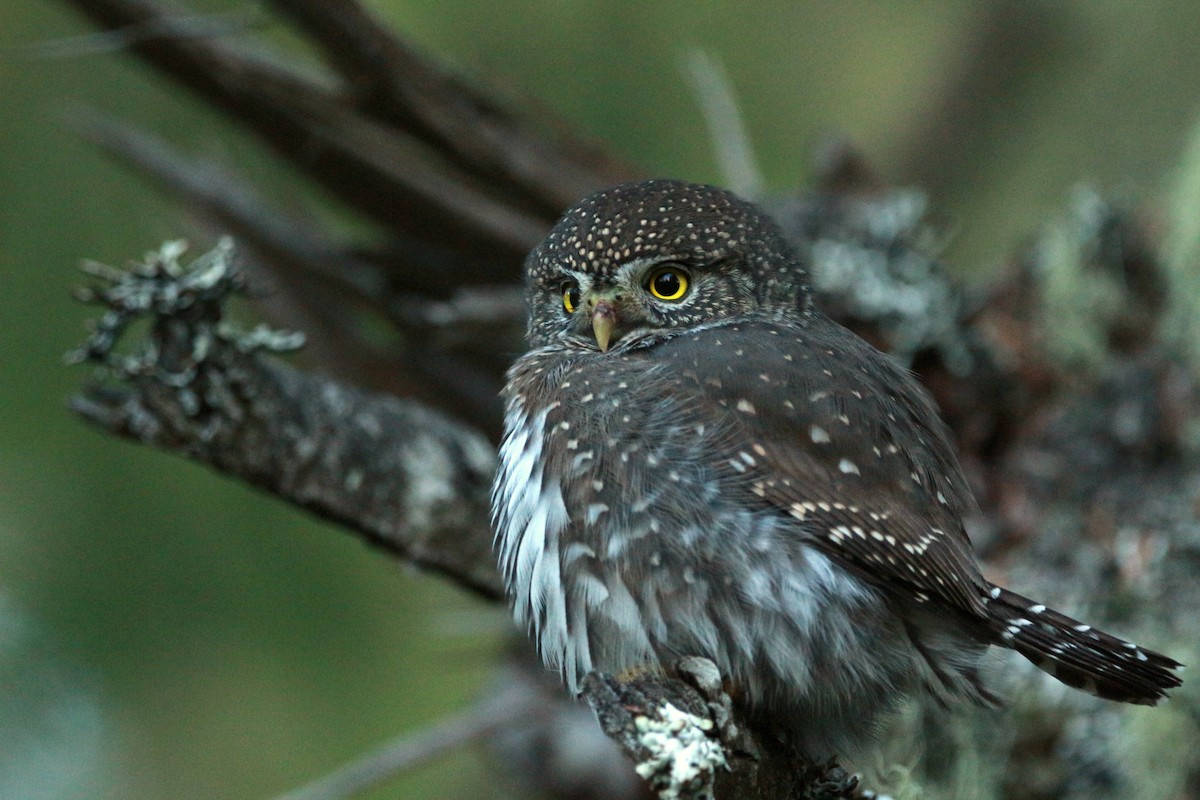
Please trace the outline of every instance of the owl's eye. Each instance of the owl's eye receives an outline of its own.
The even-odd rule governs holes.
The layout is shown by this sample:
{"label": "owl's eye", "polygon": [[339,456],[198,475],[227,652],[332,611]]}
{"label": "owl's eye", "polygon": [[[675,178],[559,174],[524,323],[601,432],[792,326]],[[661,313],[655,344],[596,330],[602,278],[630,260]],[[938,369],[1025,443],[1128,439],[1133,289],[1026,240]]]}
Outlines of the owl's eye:
{"label": "owl's eye", "polygon": [[645,285],[647,290],[657,299],[667,301],[676,301],[682,299],[688,291],[689,281],[687,272],[678,266],[663,266],[651,272]]}
{"label": "owl's eye", "polygon": [[573,281],[565,281],[562,285],[562,300],[565,311],[569,314],[574,313],[580,301],[580,293],[578,285]]}

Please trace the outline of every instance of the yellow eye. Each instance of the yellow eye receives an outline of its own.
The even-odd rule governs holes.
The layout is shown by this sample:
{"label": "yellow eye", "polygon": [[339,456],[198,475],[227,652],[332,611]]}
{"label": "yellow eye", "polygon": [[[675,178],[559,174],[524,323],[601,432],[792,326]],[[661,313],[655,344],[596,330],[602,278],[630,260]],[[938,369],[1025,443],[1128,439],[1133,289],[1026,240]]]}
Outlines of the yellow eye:
{"label": "yellow eye", "polygon": [[580,298],[579,287],[572,281],[563,282],[562,289],[562,300],[565,311],[569,314],[574,313],[579,303]]}
{"label": "yellow eye", "polygon": [[658,268],[650,274],[645,287],[655,298],[666,301],[677,301],[684,297],[689,287],[688,275],[682,268],[671,266]]}

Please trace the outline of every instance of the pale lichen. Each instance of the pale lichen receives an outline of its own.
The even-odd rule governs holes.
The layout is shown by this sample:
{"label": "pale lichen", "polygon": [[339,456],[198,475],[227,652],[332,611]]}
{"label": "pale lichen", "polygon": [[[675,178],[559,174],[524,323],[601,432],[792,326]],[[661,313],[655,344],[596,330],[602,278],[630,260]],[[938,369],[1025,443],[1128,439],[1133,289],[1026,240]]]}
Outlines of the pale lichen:
{"label": "pale lichen", "polygon": [[684,798],[712,798],[715,770],[727,768],[728,764],[721,744],[710,736],[713,726],[712,721],[686,712],[669,703],[663,703],[657,710],[657,718],[638,716],[635,720],[638,742],[649,755],[636,765],[636,772],[648,782],[661,800],[680,800]]}

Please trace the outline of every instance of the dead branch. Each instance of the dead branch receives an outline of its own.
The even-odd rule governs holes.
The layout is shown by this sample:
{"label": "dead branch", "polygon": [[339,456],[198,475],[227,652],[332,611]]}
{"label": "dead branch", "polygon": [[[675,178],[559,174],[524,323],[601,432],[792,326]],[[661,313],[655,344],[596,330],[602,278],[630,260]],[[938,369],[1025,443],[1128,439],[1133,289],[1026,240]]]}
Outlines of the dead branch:
{"label": "dead branch", "polygon": [[[296,348],[300,339],[261,328],[248,333],[233,332],[224,320],[226,300],[245,288],[245,276],[234,264],[228,242],[185,266],[179,262],[185,247],[173,242],[130,270],[92,269],[101,284],[83,293],[83,299],[101,304],[106,311],[74,359],[101,364],[120,384],[93,386],[72,400],[72,409],[111,433],[183,454],[354,530],[368,540],[411,562],[442,573],[460,584],[495,600],[502,593],[491,550],[487,517],[494,452],[483,436],[429,408],[389,396],[369,394],[315,374],[300,372],[265,355]],[[122,332],[140,318],[149,322],[149,336],[128,354],[117,349]]]}

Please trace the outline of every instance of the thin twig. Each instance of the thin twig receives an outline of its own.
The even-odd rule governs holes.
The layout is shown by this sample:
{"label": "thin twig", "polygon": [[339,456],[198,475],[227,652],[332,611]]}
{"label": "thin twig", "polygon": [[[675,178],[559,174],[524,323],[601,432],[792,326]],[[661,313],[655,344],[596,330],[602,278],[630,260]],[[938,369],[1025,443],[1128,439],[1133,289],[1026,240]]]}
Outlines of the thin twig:
{"label": "thin twig", "polygon": [[68,59],[100,55],[109,55],[127,50],[140,43],[162,38],[197,39],[222,38],[251,32],[265,28],[269,24],[258,7],[249,7],[222,13],[182,15],[167,22],[159,20],[147,20],[108,30],[45,40],[24,48],[24,54],[33,59]]}
{"label": "thin twig", "polygon": [[[330,86],[329,75],[317,80],[292,68],[219,41],[168,37],[138,42],[130,50],[236,120],[344,202],[385,227],[461,252],[488,253],[491,257],[486,277],[516,277],[523,256],[543,237],[552,219],[527,213],[485,191],[459,168],[447,163],[410,133],[363,116],[351,105],[341,87]],[[176,13],[155,0],[70,0],[100,25],[117,29],[133,24],[160,24],[168,31],[179,21]]]}
{"label": "thin twig", "polygon": [[418,297],[399,304],[399,318],[408,326],[438,329],[484,327],[511,324],[522,319],[525,309],[524,290],[517,286],[484,286],[474,289],[464,289],[457,292],[448,300],[440,302],[430,302],[427,298]]}
{"label": "thin twig", "polygon": [[368,304],[386,308],[386,277],[376,265],[351,257],[347,248],[325,237],[319,228],[290,217],[279,209],[269,206],[250,189],[247,183],[227,174],[212,163],[187,158],[157,136],[87,107],[70,109],[67,120],[77,133],[138,172],[151,178],[186,202],[190,208],[212,219],[218,228],[236,236],[239,241],[271,255],[291,268],[335,286]]}
{"label": "thin twig", "polygon": [[306,785],[279,796],[273,800],[343,800],[377,786],[401,773],[455,749],[477,741],[496,730],[525,722],[543,713],[541,704],[532,702],[534,698],[527,692],[511,690],[487,697],[465,711],[442,719],[426,729],[400,736],[326,775]]}
{"label": "thin twig", "polygon": [[358,97],[365,111],[388,121],[432,146],[440,155],[484,182],[490,189],[512,203],[552,219],[568,205],[603,186],[634,179],[635,172],[591,142],[561,126],[550,127],[546,109],[535,115],[518,115],[475,81],[468,82],[424,57],[357,0],[272,0],[272,5],[310,36]]}
{"label": "thin twig", "polygon": [[757,198],[762,196],[765,190],[765,181],[759,168],[729,76],[722,65],[703,50],[691,50],[684,58],[685,73],[692,83],[692,88],[705,120],[723,182],[732,190],[746,197]]}

